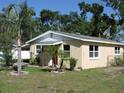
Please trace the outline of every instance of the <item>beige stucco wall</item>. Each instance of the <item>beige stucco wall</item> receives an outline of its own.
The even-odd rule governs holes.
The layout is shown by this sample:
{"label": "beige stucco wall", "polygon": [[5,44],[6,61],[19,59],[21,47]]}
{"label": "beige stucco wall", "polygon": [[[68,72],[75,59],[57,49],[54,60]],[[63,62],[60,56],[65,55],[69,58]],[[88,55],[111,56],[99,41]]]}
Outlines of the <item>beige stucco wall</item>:
{"label": "beige stucco wall", "polygon": [[31,58],[35,58],[35,52],[36,44],[34,43],[32,43],[30,47]]}
{"label": "beige stucco wall", "polygon": [[70,48],[70,56],[78,60],[77,61],[76,67],[81,67],[82,65],[82,57],[83,59],[82,54],[82,46],[77,46],[71,45]]}
{"label": "beige stucco wall", "polygon": [[[98,43],[86,42],[75,40],[73,41],[66,41],[62,44],[59,45],[59,49],[63,50],[63,44],[69,44],[70,46],[70,57],[72,57],[76,59],[77,59],[77,63],[76,67],[82,67],[82,69],[94,68],[101,67],[105,67],[109,65],[109,61],[112,61],[114,59],[115,53],[114,54],[115,50],[115,47],[117,47],[117,45],[100,44]],[[89,45],[98,45],[99,47],[99,57],[95,59],[89,58]],[[30,52],[32,53],[32,57],[35,58],[35,52],[36,44],[32,43],[30,47]],[[123,54],[124,50],[123,52],[123,47],[119,46],[121,51],[121,54]],[[58,58],[58,65],[60,65],[60,58]],[[48,65],[51,65],[51,60],[49,60]],[[48,59],[48,55],[44,58]],[[66,62],[64,63],[68,63],[70,62]]]}
{"label": "beige stucco wall", "polygon": [[[116,45],[111,45],[103,44],[99,44],[95,43],[97,44],[93,43],[84,43],[82,46],[82,56],[83,54],[82,59],[82,68],[85,69],[92,68],[103,67],[107,67],[109,64],[110,66],[109,62],[110,60],[114,60],[115,54],[115,49]],[[89,58],[89,45],[98,45],[99,47],[99,57],[94,59],[93,58]],[[123,52],[123,48],[122,47],[120,49],[122,55]]]}
{"label": "beige stucco wall", "polygon": [[[88,42],[76,41],[66,41],[65,45],[66,44],[69,44],[70,46],[70,57],[72,57],[76,59],[77,59],[76,69],[78,67],[82,67],[82,69],[96,68],[99,67],[106,67],[110,65],[110,61],[114,61],[115,53],[115,47],[117,47],[117,45],[113,45],[103,44]],[[99,57],[95,59],[91,58],[89,58],[89,45],[98,45],[99,47]],[[123,48],[124,47],[118,46],[122,48],[120,48],[121,54],[123,54]],[[67,63],[67,67],[69,62],[65,62]],[[61,47],[63,45],[62,43]]]}
{"label": "beige stucco wall", "polygon": [[[79,42],[81,43],[77,42],[72,42],[74,41],[68,43],[72,44],[70,46],[70,56],[75,58],[76,60],[77,58],[77,63],[76,67],[82,67],[82,69],[96,68],[101,67],[106,67],[110,65],[110,61],[113,61],[115,56],[115,47],[117,47],[117,45],[113,45],[103,44],[88,42]],[[89,45],[98,45],[99,47],[99,57],[94,59],[93,58],[89,58]],[[123,47],[121,46],[119,46],[120,48],[121,55],[123,55]]]}
{"label": "beige stucco wall", "polygon": [[[76,69],[77,67],[81,67],[82,64],[82,44],[84,43],[80,41],[77,40],[65,41],[65,44],[69,44],[70,45],[70,57],[72,57],[75,58],[77,60]],[[69,63],[69,62],[66,62],[66,63]],[[70,65],[68,64],[68,65]],[[68,67],[69,67],[69,66]]]}

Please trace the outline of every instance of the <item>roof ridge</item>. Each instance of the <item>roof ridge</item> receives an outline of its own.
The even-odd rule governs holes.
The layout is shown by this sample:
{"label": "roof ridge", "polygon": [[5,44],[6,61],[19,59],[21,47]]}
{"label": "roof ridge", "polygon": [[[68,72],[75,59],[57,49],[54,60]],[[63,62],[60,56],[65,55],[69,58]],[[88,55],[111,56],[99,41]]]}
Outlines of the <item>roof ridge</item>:
{"label": "roof ridge", "polygon": [[53,30],[55,31],[51,30],[49,30],[44,33],[26,42],[27,43],[29,43],[37,39],[50,33],[56,34],[68,37],[79,40],[90,42],[104,43],[113,44],[118,44],[116,45],[120,44],[118,45],[124,45],[124,43],[118,42],[114,40],[107,39],[99,37],[96,37],[85,35],[80,34],[70,33],[63,31],[57,31]]}
{"label": "roof ridge", "polygon": [[[108,39],[101,37],[91,36],[79,34],[74,33],[70,33],[63,31],[51,31],[53,32],[64,33],[62,34],[66,33],[64,34],[69,34],[73,35],[86,37],[99,39],[107,40],[115,42],[118,42],[115,40]],[[121,43],[120,41],[119,43]]]}

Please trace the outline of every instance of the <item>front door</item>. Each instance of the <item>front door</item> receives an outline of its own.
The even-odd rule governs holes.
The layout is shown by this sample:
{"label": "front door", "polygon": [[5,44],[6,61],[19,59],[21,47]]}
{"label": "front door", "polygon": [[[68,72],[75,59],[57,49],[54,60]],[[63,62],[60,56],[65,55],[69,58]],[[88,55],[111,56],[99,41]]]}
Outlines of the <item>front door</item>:
{"label": "front door", "polygon": [[52,62],[54,66],[55,68],[57,64],[58,66],[58,55],[57,54],[53,54],[52,58]]}
{"label": "front door", "polygon": [[[49,66],[49,64],[52,66],[56,66],[58,63],[58,55],[57,54],[58,50],[58,46],[43,46],[42,49],[41,57],[40,61],[40,65],[43,66]],[[50,64],[51,61],[52,64]]]}

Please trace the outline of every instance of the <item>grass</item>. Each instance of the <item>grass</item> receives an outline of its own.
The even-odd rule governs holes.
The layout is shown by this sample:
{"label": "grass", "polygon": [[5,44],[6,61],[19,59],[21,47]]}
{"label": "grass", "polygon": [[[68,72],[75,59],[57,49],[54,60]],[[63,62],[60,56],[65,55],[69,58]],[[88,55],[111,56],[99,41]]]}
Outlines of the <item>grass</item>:
{"label": "grass", "polygon": [[119,70],[116,74],[115,71],[111,72],[107,72],[103,69],[98,69],[86,70],[78,72],[71,72],[71,71],[63,73],[63,74],[48,72],[46,70],[39,68],[32,67],[24,69],[30,73],[27,75],[18,77],[14,76],[10,76],[9,71],[6,70],[0,71],[0,93],[124,93],[124,72],[123,70]]}

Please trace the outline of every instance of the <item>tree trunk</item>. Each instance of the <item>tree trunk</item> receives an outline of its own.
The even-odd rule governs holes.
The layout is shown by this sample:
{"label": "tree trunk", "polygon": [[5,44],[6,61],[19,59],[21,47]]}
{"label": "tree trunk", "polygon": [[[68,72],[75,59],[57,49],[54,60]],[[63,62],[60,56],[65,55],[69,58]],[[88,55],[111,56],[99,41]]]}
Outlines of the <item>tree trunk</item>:
{"label": "tree trunk", "polygon": [[63,66],[63,59],[61,59],[60,68],[61,70]]}
{"label": "tree trunk", "polygon": [[17,64],[18,70],[17,69],[19,75],[21,72],[21,38],[20,33],[19,31],[17,39],[17,43],[18,55],[18,60]]}
{"label": "tree trunk", "polygon": [[58,63],[58,58],[57,54],[53,54],[52,57],[52,62],[54,67],[56,67]]}

